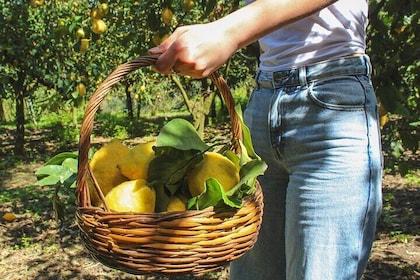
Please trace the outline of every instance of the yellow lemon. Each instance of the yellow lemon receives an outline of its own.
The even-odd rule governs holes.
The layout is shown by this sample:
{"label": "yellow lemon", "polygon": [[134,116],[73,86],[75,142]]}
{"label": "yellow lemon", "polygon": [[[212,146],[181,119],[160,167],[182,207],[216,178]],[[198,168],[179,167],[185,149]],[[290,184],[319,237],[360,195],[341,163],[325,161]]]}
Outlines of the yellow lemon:
{"label": "yellow lemon", "polygon": [[120,173],[131,180],[140,179],[147,179],[148,168],[151,161],[155,156],[153,148],[155,141],[151,141],[146,143],[141,143],[132,148],[128,154],[117,164],[117,168],[119,169]]}
{"label": "yellow lemon", "polygon": [[109,12],[109,5],[106,3],[101,3],[99,7],[99,11],[101,16],[106,16]]}
{"label": "yellow lemon", "polygon": [[173,17],[173,13],[171,9],[167,8],[164,8],[161,15],[161,18],[164,23],[164,24],[169,25],[170,25]]}
{"label": "yellow lemon", "polygon": [[100,19],[102,16],[100,9],[101,8],[96,7],[92,9],[90,15],[92,19]]}
{"label": "yellow lemon", "polygon": [[154,189],[148,186],[146,180],[140,179],[138,180],[133,180],[124,182],[114,188],[106,195],[105,200],[112,211],[113,210],[119,212],[136,212],[149,213],[154,212],[156,199],[156,194]]}
{"label": "yellow lemon", "polygon": [[193,8],[195,4],[193,0],[184,0],[183,5],[183,7],[184,11],[188,13]]}
{"label": "yellow lemon", "polygon": [[88,49],[90,44],[90,40],[88,39],[82,38],[80,41],[80,48],[79,50],[81,54],[86,53]]}
{"label": "yellow lemon", "polygon": [[106,23],[101,19],[94,18],[92,21],[92,31],[97,34],[101,34],[105,33],[105,32],[107,28]]}
{"label": "yellow lemon", "polygon": [[186,210],[186,206],[187,198],[175,195],[169,198],[169,202],[167,208],[167,212],[181,211],[185,211]]}
{"label": "yellow lemon", "polygon": [[76,38],[80,39],[85,37],[85,34],[86,36],[84,29],[82,28],[78,28],[80,29],[77,29],[75,36],[76,34]]}
{"label": "yellow lemon", "polygon": [[240,179],[239,172],[234,163],[224,156],[218,153],[214,152],[206,152],[202,161],[194,167],[188,175],[187,181],[189,190],[192,196],[196,196],[200,194],[204,191],[206,181],[211,178],[215,179],[222,185],[224,190],[228,191],[238,183]]}
{"label": "yellow lemon", "polygon": [[[105,195],[114,187],[125,181],[129,180],[122,175],[119,171],[117,167],[117,163],[129,153],[130,149],[118,140],[114,139],[96,151],[91,160],[90,165],[92,171],[104,195]],[[90,189],[91,201],[94,205],[98,205],[99,197],[96,192],[92,184],[90,184]]]}
{"label": "yellow lemon", "polygon": [[16,219],[16,215],[14,213],[8,212],[10,213],[5,213],[2,218],[8,222],[12,222]]}
{"label": "yellow lemon", "polygon": [[153,35],[152,40],[155,45],[160,45],[161,41],[161,40],[160,36],[158,32],[155,32]]}
{"label": "yellow lemon", "polygon": [[83,83],[79,83],[76,88],[76,92],[77,91],[79,96],[83,96],[82,97],[86,95],[86,88],[84,84]]}

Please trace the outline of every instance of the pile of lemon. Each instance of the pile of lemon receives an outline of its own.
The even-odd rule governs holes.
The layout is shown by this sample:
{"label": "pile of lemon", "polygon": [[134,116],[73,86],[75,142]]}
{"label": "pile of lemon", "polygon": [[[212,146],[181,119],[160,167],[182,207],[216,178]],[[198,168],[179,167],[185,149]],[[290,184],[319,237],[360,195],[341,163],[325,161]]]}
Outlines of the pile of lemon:
{"label": "pile of lemon", "polygon": [[[153,148],[157,142],[153,141],[138,144],[131,149],[119,140],[114,139],[95,152],[90,162],[90,167],[97,183],[105,197],[105,201],[110,210],[120,212],[132,212],[151,213],[156,211],[157,196],[156,191],[148,182],[148,173],[149,165],[155,157],[155,152]],[[206,182],[209,178],[214,178],[220,183],[226,192],[235,186],[240,181],[239,168],[227,157],[217,152],[205,151],[200,162],[192,167],[186,174],[185,182],[188,187],[188,193],[179,194],[175,194],[170,197],[167,206],[166,211],[185,211],[187,208],[187,202],[189,198],[199,195],[205,190]],[[90,182],[89,187],[90,195],[92,204],[100,207],[102,203],[92,182]]]}

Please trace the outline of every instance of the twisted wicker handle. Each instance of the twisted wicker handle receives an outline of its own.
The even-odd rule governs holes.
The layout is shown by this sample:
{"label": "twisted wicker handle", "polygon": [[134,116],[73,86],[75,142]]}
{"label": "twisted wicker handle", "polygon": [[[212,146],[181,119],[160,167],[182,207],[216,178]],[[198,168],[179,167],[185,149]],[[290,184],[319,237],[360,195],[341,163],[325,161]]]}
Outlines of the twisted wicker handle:
{"label": "twisted wicker handle", "polygon": [[[89,192],[86,179],[88,174],[94,181],[95,179],[89,167],[88,157],[91,141],[90,137],[93,129],[94,117],[101,104],[113,86],[120,81],[126,76],[139,68],[153,65],[159,56],[142,56],[119,66],[105,79],[94,93],[88,103],[83,120],[80,132],[78,163],[77,185],[76,192],[77,200],[79,206],[84,207],[90,206]],[[235,103],[232,95],[226,81],[215,73],[212,73],[209,77],[219,90],[225,102],[230,118],[234,150],[239,151],[239,146],[235,140],[242,139],[242,132],[240,122],[235,111]],[[100,196],[103,193],[98,192]],[[104,201],[103,196],[101,201]]]}

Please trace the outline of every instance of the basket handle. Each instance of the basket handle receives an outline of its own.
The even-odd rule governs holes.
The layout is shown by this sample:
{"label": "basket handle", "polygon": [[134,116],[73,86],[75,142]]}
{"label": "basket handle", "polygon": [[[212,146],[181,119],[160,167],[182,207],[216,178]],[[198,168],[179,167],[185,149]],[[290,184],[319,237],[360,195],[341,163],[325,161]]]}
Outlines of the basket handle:
{"label": "basket handle", "polygon": [[[78,205],[82,207],[90,207],[90,199],[86,199],[89,195],[86,178],[88,175],[95,181],[89,166],[88,157],[91,141],[91,135],[93,128],[95,114],[103,101],[114,85],[120,81],[126,76],[139,68],[153,65],[159,57],[158,55],[150,55],[137,58],[120,65],[105,79],[93,94],[87,105],[80,130],[78,161],[78,171],[76,185],[76,193]],[[209,77],[219,90],[224,100],[230,117],[232,134],[233,138],[232,141],[233,147],[237,152],[241,151],[237,141],[242,139],[242,135],[241,124],[235,110],[235,103],[230,90],[225,80],[216,73],[211,73]],[[101,197],[102,201],[105,201],[102,193],[99,189],[98,193]],[[94,182],[95,187],[98,188],[96,182]]]}

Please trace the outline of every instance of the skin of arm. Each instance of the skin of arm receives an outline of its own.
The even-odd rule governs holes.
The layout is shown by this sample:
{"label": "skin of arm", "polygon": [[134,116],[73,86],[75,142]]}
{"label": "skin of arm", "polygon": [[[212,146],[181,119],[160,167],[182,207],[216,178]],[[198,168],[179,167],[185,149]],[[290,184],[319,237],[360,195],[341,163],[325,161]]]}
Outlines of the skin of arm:
{"label": "skin of arm", "polygon": [[177,28],[171,36],[160,45],[149,50],[150,55],[160,55],[153,68],[159,73],[170,74],[173,69],[182,75],[188,75],[194,78],[202,78],[206,77],[223,65],[236,50],[246,46],[280,27],[310,15],[332,4],[338,0],[257,0],[220,19],[210,23],[185,26]]}

